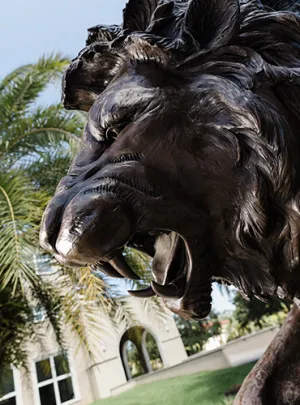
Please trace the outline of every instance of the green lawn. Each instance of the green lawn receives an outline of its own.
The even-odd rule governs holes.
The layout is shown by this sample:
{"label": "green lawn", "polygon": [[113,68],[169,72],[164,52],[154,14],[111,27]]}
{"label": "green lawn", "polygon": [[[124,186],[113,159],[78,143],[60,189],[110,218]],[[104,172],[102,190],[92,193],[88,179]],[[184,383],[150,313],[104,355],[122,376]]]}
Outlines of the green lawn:
{"label": "green lawn", "polygon": [[215,405],[232,404],[232,400],[226,400],[224,393],[235,385],[241,383],[253,366],[253,363],[227,369],[201,373],[172,379],[140,386],[118,396],[111,398],[97,401],[92,405],[186,405]]}

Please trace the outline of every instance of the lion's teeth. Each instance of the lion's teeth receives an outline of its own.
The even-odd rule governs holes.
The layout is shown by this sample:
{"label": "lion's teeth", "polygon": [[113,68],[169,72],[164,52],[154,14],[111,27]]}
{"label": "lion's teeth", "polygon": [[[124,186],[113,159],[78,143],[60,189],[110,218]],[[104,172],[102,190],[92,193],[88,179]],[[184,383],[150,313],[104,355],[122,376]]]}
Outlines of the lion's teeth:
{"label": "lion's teeth", "polygon": [[163,298],[170,298],[177,299],[181,297],[182,295],[179,289],[175,284],[171,283],[167,285],[161,285],[154,281],[152,281],[151,284],[152,288],[156,294]]}
{"label": "lion's teeth", "polygon": [[148,298],[156,295],[157,294],[153,291],[152,287],[148,287],[148,288],[137,290],[128,290],[128,293],[133,296],[135,297],[142,298]]}
{"label": "lion's teeth", "polygon": [[124,278],[124,276],[117,271],[111,264],[104,262],[100,262],[92,266],[91,267],[92,270],[99,270],[105,274],[106,275],[113,278]]}
{"label": "lion's teeth", "polygon": [[123,276],[126,278],[133,280],[140,280],[140,277],[136,274],[134,272],[127,263],[124,257],[120,251],[119,253],[112,258],[109,262],[109,264]]}

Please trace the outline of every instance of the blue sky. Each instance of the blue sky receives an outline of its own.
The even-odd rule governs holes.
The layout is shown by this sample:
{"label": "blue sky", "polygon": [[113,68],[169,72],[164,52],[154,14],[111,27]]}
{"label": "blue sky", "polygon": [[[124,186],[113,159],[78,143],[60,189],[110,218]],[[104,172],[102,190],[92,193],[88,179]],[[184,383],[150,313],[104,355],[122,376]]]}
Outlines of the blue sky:
{"label": "blue sky", "polygon": [[[58,51],[72,59],[84,47],[87,34],[87,28],[99,24],[117,24],[121,22],[123,8],[127,0],[53,0],[49,1],[35,0],[12,0],[1,3],[0,28],[0,78],[21,65],[35,62],[42,55]],[[214,288],[213,299],[213,305],[219,311],[233,308],[227,298],[222,296],[217,288]],[[48,90],[42,100],[47,104],[57,102],[60,98],[60,86]]]}
{"label": "blue sky", "polygon": [[33,0],[10,0],[1,3],[0,30],[0,49],[1,53],[0,74],[2,76],[20,65],[36,61],[43,53],[60,52],[70,57],[74,57],[85,44],[87,28],[100,23],[109,24],[121,22],[122,12],[126,0],[54,0],[49,1]]}

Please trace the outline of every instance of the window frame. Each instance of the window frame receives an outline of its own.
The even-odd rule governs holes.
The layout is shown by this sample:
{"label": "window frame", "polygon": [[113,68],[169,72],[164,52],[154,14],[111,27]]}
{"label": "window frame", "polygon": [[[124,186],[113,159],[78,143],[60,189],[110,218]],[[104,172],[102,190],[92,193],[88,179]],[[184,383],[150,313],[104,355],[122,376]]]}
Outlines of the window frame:
{"label": "window frame", "polygon": [[15,367],[11,366],[11,369],[13,377],[14,387],[14,391],[10,392],[10,393],[5,395],[0,398],[0,405],[4,401],[11,398],[15,398],[16,404],[17,405],[22,405],[21,385],[21,381],[19,372]]}
{"label": "window frame", "polygon": [[[41,402],[39,389],[50,384],[53,385],[54,393],[55,397],[56,405],[70,405],[77,402],[81,400],[78,383],[76,377],[74,369],[72,360],[69,352],[64,353],[60,352],[55,352],[42,357],[36,358],[33,363],[34,373],[34,380],[36,403],[38,405],[42,405]],[[71,378],[74,394],[74,398],[68,401],[62,403],[60,399],[59,384],[58,386],[59,381],[66,380],[64,379]],[[42,382],[38,382],[38,378],[36,364],[38,361],[49,360],[51,369],[52,377]],[[63,354],[67,356],[69,367],[69,372],[62,375],[57,376],[54,358]]]}

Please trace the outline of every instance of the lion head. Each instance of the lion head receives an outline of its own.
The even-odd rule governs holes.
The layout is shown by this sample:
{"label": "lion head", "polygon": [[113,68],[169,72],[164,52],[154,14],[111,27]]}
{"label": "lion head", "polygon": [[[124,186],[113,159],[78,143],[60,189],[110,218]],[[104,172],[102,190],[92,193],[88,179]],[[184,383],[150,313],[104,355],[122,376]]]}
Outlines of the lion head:
{"label": "lion head", "polygon": [[71,165],[68,175],[62,179],[44,214],[41,232],[41,244],[62,263],[72,266],[95,265],[111,276],[137,278],[121,254],[126,244],[153,256],[152,267],[153,281],[146,290],[131,292],[137,296],[157,295],[163,298],[168,308],[186,318],[203,318],[210,312],[212,280],[233,284],[246,296],[254,295],[262,299],[278,293],[291,298],[298,294],[299,240],[299,140],[295,135],[299,122],[298,108],[288,109],[290,98],[285,96],[285,90],[299,86],[299,71],[293,68],[273,66],[257,51],[241,44],[232,45],[241,17],[238,1],[227,0],[206,2],[197,0],[179,3],[188,7],[180,20],[181,30],[201,48],[199,52],[174,60],[171,49],[150,41],[138,32],[130,34],[119,50],[111,50],[118,60],[109,71],[110,79],[100,85],[91,107],[80,151]]}

